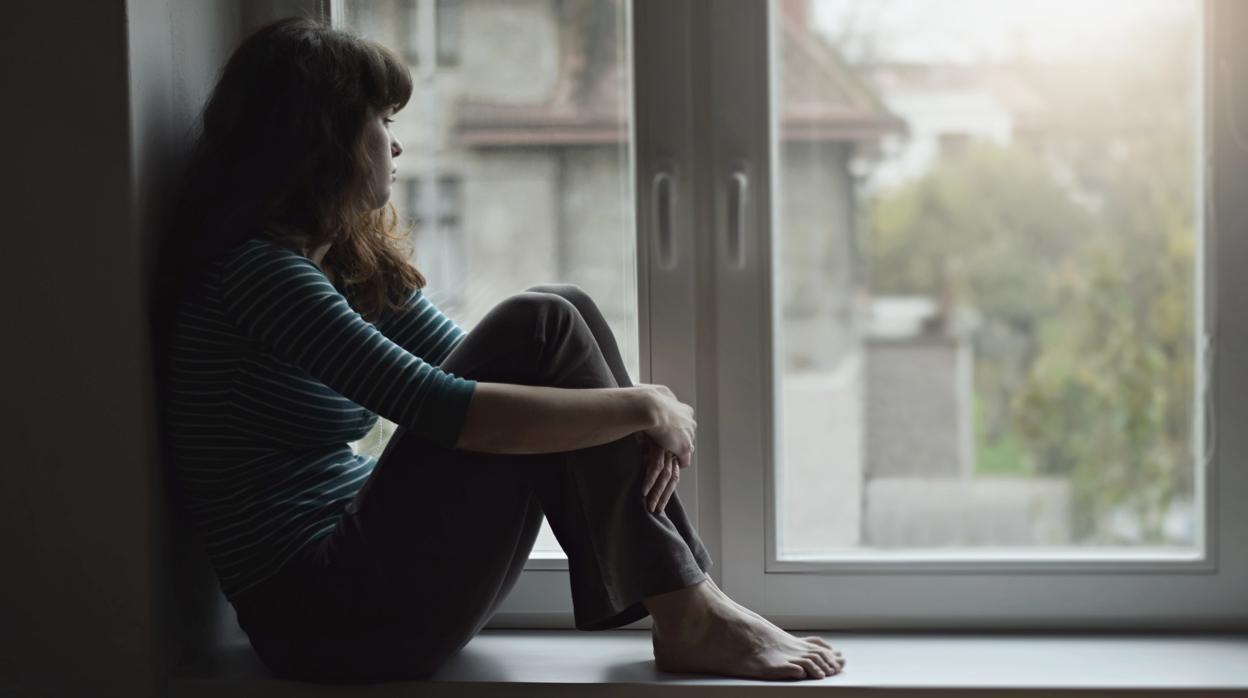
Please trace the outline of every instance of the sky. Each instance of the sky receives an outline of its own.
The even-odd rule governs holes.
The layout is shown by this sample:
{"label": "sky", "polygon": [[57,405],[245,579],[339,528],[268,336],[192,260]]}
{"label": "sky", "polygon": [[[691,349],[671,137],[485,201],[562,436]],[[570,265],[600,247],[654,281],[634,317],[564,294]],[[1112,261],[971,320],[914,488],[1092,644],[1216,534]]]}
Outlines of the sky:
{"label": "sky", "polygon": [[1145,23],[1190,19],[1198,14],[1199,0],[810,0],[811,23],[835,41],[848,31],[860,39],[845,46],[850,61],[862,60],[865,46],[875,46],[876,60],[931,62],[971,62],[984,59],[1025,56],[1044,61],[1068,58],[1103,58],[1122,51],[1134,28]]}

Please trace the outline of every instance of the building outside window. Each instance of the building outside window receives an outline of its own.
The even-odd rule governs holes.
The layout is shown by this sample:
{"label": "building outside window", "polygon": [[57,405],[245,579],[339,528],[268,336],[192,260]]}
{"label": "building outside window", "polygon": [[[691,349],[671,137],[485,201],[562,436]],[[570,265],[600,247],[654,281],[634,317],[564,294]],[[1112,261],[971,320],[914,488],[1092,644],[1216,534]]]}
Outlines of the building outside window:
{"label": "building outside window", "polygon": [[452,175],[441,175],[432,180],[435,185],[430,191],[429,181],[418,177],[406,179],[404,207],[411,225],[416,257],[415,262],[429,283],[424,292],[444,312],[455,314],[463,310],[466,301],[465,292],[467,273],[465,240],[462,228],[462,182],[460,177]]}
{"label": "building outside window", "polygon": [[[393,8],[397,33],[397,44],[392,44],[392,48],[401,48],[403,54],[410,64],[418,66],[425,57],[435,54],[437,67],[455,66],[459,61],[460,0],[400,0]],[[386,16],[390,9],[380,2],[381,7],[363,8],[357,3],[356,11],[361,14],[369,14],[375,17]],[[433,32],[427,33],[426,27],[433,27]]]}

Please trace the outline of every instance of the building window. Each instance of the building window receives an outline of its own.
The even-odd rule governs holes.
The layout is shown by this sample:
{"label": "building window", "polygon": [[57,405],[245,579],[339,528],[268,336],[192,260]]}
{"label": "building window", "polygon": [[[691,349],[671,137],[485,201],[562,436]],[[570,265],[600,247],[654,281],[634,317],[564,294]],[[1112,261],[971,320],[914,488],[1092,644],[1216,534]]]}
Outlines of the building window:
{"label": "building window", "polygon": [[460,0],[436,0],[436,48],[438,65],[443,66],[457,65],[459,61],[460,45],[459,29],[460,21]]}
{"label": "building window", "polygon": [[[422,55],[429,52],[425,44],[433,40],[437,66],[450,66],[458,64],[460,45],[459,33],[460,21],[460,0],[402,0],[400,27],[403,53],[410,63],[419,65]],[[425,34],[427,24],[435,29],[431,37]],[[433,12],[432,20],[425,14],[429,10]]]}
{"label": "building window", "polygon": [[401,14],[402,46],[406,59],[413,64],[419,63],[420,32],[419,7],[421,0],[403,0],[403,6]]}

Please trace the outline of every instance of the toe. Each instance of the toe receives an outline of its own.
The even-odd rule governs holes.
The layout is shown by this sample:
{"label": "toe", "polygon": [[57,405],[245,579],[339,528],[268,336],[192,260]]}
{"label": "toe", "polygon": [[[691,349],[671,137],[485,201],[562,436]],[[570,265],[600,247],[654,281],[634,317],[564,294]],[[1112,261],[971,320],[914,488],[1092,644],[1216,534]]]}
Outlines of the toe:
{"label": "toe", "polygon": [[810,678],[818,679],[822,679],[825,675],[814,660],[804,657],[800,657],[791,661],[802,667]]}
{"label": "toe", "polygon": [[803,667],[791,662],[789,662],[777,668],[776,668],[774,677],[783,679],[798,680],[806,677],[806,671]]}
{"label": "toe", "polygon": [[830,650],[821,650],[820,654],[833,668],[838,673],[844,668],[844,659]]}
{"label": "toe", "polygon": [[846,659],[843,654],[839,651],[835,650],[831,650],[830,653],[837,662],[843,667],[846,663]]}
{"label": "toe", "polygon": [[807,658],[812,660],[818,666],[825,676],[830,676],[836,673],[834,666],[825,656],[818,652],[814,651],[806,655]]}
{"label": "toe", "polygon": [[826,649],[832,650],[832,646],[822,638],[817,636],[807,636],[809,637],[802,638],[808,642],[816,644]]}

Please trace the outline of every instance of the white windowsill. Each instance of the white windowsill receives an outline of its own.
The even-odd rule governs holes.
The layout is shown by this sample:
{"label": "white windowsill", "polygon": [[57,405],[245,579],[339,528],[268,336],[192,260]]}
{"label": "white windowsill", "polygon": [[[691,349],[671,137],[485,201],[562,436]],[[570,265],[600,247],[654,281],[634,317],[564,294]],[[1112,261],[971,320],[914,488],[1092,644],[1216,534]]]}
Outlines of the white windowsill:
{"label": "white windowsill", "polygon": [[[1051,693],[1134,695],[1163,691],[1177,695],[1248,695],[1248,635],[1190,634],[1015,634],[1011,635],[965,634],[820,633],[847,656],[846,672],[822,681],[774,683],[658,673],[654,668],[648,631],[488,630],[478,636],[431,680],[373,685],[363,691],[370,696],[455,695],[631,695],[644,688],[649,695],[720,695],[726,692],[755,694],[792,689],[822,689],[841,695],[901,695],[974,690],[980,695],[1047,695]],[[245,645],[232,647],[204,665],[188,669],[172,678],[170,686],[172,696],[317,696],[360,695],[361,687],[322,686],[274,680]]]}

